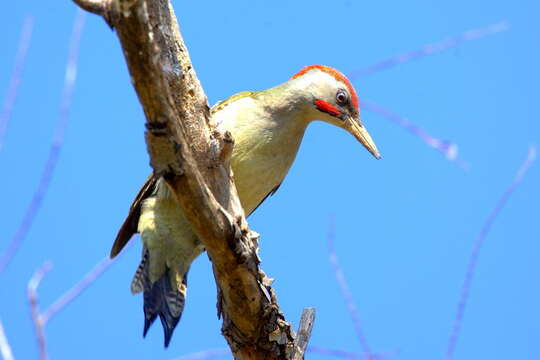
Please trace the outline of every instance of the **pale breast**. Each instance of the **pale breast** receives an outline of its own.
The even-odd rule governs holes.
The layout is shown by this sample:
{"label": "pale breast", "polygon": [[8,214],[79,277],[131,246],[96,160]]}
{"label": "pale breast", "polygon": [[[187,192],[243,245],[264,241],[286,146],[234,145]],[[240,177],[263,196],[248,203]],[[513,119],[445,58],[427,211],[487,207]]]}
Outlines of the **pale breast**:
{"label": "pale breast", "polygon": [[282,182],[294,159],[290,154],[276,154],[272,156],[261,155],[257,153],[252,154],[233,162],[233,170],[236,184],[240,199],[246,213],[249,214],[262,202],[264,198]]}
{"label": "pale breast", "polygon": [[235,145],[232,157],[232,167],[239,196],[246,214],[251,213],[261,202],[264,198],[282,182],[293,162],[305,130],[305,124],[301,124],[292,116],[288,118],[284,117],[274,118],[263,108],[257,107],[255,102],[250,96],[235,101],[213,115],[223,128],[231,132],[235,140]]}

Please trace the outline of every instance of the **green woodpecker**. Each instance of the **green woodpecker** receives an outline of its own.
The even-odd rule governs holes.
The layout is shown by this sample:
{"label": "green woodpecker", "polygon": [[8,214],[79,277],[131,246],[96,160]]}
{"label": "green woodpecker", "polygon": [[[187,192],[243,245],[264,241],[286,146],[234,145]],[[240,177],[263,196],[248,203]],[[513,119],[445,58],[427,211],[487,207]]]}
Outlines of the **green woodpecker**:
{"label": "green woodpecker", "polygon": [[[220,128],[231,132],[235,141],[231,164],[239,197],[246,214],[250,214],[270,195],[274,194],[284,179],[295,158],[307,125],[314,120],[321,120],[342,128],[351,133],[376,159],[380,158],[377,148],[360,120],[358,98],[350,81],[340,72],[327,66],[313,65],[304,68],[285,83],[263,91],[240,93],[215,105],[210,112]],[[166,184],[162,179],[151,176],[136,197],[112,247],[111,257],[115,257],[135,233],[140,233],[143,245],[142,259],[131,285],[132,293],[144,292],[144,336],[158,315],[164,328],[165,348],[169,345],[170,339],[183,311],[187,287],[187,273],[192,262],[204,251],[204,247],[192,230],[180,206]]]}

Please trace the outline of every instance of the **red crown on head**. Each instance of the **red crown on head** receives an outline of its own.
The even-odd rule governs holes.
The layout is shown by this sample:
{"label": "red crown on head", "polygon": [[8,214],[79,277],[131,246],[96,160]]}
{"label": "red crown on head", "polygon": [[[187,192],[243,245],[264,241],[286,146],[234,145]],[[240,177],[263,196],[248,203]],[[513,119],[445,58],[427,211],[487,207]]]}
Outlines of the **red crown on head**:
{"label": "red crown on head", "polygon": [[333,68],[327,66],[321,65],[310,65],[312,66],[307,66],[303,68],[296,74],[291,78],[293,79],[302,76],[308,72],[312,70],[317,69],[326,73],[332,76],[337,80],[343,83],[347,88],[349,92],[351,97],[351,101],[354,107],[358,110],[359,106],[359,102],[357,94],[352,84],[346,76],[337,70]]}

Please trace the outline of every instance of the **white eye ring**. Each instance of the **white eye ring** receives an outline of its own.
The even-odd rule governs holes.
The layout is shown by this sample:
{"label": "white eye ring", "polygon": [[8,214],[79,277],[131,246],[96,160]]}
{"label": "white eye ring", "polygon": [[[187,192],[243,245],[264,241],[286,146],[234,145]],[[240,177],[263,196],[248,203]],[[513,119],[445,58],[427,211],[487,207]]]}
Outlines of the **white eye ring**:
{"label": "white eye ring", "polygon": [[347,93],[343,90],[338,90],[338,91],[336,95],[336,100],[338,104],[342,105],[346,105],[348,102],[349,98]]}

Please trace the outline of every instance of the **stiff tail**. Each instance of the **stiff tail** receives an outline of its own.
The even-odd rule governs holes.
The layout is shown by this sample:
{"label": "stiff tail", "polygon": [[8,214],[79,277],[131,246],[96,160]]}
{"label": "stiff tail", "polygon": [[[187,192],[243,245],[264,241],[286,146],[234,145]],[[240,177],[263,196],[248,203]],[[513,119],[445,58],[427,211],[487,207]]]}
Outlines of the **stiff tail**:
{"label": "stiff tail", "polygon": [[187,285],[187,272],[184,274],[181,289],[172,286],[170,272],[168,268],[160,279],[153,283],[150,282],[148,272],[148,252],[145,250],[141,263],[135,274],[131,287],[133,294],[144,290],[144,311],[145,317],[143,335],[145,337],[150,327],[157,318],[159,316],[164,332],[164,346],[168,347],[174,331],[181,317],[184,308]]}

